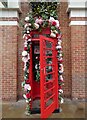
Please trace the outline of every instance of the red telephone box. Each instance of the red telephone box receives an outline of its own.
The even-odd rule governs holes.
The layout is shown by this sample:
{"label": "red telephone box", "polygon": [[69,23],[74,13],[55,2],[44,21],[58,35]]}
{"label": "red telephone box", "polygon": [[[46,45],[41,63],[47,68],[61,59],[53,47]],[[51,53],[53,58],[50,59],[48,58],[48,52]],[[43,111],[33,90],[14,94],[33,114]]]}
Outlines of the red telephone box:
{"label": "red telephone box", "polygon": [[[31,99],[32,97],[31,106],[31,111],[32,109],[32,104],[35,99],[40,99],[41,118],[46,118],[55,110],[59,108],[58,93],[58,66],[57,55],[56,46],[57,40],[56,38],[52,38],[48,37],[50,35],[50,31],[49,28],[47,29],[45,29],[41,32],[34,31],[31,33],[33,37],[32,38],[32,43],[30,51],[30,66],[29,70],[30,72],[29,76],[31,87]],[[35,75],[34,71],[35,63],[35,57],[37,56],[39,57],[40,65],[40,82],[35,81]],[[48,66],[50,69],[50,71],[47,70]]]}

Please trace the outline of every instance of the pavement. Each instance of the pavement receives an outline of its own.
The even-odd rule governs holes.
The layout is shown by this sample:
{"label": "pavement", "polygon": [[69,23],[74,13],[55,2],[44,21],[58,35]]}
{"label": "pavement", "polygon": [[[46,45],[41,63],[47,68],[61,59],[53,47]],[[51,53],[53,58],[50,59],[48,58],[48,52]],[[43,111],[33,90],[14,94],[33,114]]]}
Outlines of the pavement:
{"label": "pavement", "polygon": [[[73,101],[69,99],[66,99],[64,103],[62,105],[61,103],[62,112],[58,113],[52,113],[52,115],[48,118],[83,118],[87,117],[85,116],[86,114],[85,110],[87,103],[86,103],[83,101],[77,101],[79,100]],[[0,117],[5,118],[12,118],[10,119],[15,118],[40,118],[40,114],[32,114],[28,116],[25,114],[26,106],[25,100],[20,100],[17,102],[4,102],[1,104],[0,105],[1,107],[0,108],[2,107],[2,109],[0,109],[0,113]],[[37,100],[36,102],[35,100],[34,105],[36,107],[40,106],[40,104]]]}

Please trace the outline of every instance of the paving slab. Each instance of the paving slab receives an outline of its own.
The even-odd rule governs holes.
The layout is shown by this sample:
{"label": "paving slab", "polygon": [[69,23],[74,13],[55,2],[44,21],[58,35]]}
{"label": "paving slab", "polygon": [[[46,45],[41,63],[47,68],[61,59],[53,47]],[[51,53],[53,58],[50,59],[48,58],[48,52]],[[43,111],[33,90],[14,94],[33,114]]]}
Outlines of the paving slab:
{"label": "paving slab", "polygon": [[[64,102],[65,103],[61,105],[62,111],[63,112],[57,113],[52,113],[52,115],[48,118],[85,118],[86,113],[85,112],[85,107],[87,104],[87,103],[86,103],[83,101],[75,101],[67,100]],[[40,118],[40,114],[32,114],[28,116],[26,116],[25,112],[26,108],[26,104],[24,100],[21,100],[17,102],[3,102],[2,105],[2,118]],[[33,107],[37,108],[40,107],[40,102],[36,101],[33,103]],[[0,105],[1,107],[1,103]]]}

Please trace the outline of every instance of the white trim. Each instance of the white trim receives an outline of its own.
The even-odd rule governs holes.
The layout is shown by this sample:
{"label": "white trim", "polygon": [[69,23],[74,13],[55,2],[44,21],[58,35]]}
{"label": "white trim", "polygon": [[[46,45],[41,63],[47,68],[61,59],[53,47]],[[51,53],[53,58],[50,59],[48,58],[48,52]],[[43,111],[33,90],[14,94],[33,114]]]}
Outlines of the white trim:
{"label": "white trim", "polygon": [[87,8],[86,4],[85,4],[87,0],[69,0],[68,3],[68,8]]}
{"label": "white trim", "polygon": [[8,8],[20,8],[20,0],[8,0]]}
{"label": "white trim", "polygon": [[11,17],[15,17],[19,18],[18,11],[16,10],[2,10],[4,11],[0,11],[0,17],[4,17],[8,18]]}
{"label": "white trim", "polygon": [[87,11],[86,9],[72,9],[70,12],[70,17],[69,15],[70,19],[72,17],[87,17],[87,13],[86,15]]}
{"label": "white trim", "polygon": [[70,12],[71,10],[76,9],[80,10],[81,9],[85,9],[83,10],[87,9],[87,5],[86,4],[87,0],[68,0],[68,7],[66,11],[66,12]]}
{"label": "white trim", "polygon": [[69,25],[69,26],[74,25],[87,25],[87,21],[71,21]]}
{"label": "white trim", "polygon": [[6,26],[6,25],[9,26],[19,26],[18,22],[16,21],[0,21],[0,27],[1,25]]}

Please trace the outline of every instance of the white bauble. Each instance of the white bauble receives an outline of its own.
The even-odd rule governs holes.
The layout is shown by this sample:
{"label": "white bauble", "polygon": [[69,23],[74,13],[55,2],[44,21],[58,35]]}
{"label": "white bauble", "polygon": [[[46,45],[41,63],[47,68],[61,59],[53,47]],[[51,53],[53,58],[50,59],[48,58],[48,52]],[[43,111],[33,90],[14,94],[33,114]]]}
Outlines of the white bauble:
{"label": "white bauble", "polygon": [[62,75],[58,76],[61,78],[59,79],[63,81],[63,76]]}
{"label": "white bauble", "polygon": [[26,34],[24,34],[23,36],[23,40],[25,38]]}
{"label": "white bauble", "polygon": [[59,21],[57,20],[55,20],[56,24],[57,29],[59,26]]}
{"label": "white bauble", "polygon": [[61,104],[64,103],[64,99],[62,97],[60,102]]}
{"label": "white bauble", "polygon": [[61,72],[63,72],[64,71],[63,64],[60,64],[61,68]]}
{"label": "white bauble", "polygon": [[30,91],[31,90],[31,86],[29,85],[27,89]]}
{"label": "white bauble", "polygon": [[28,35],[29,33],[31,32],[27,30]]}
{"label": "white bauble", "polygon": [[28,58],[27,57],[23,57],[22,60],[24,63],[28,62]]}
{"label": "white bauble", "polygon": [[56,36],[56,34],[52,32],[50,35],[50,37],[51,37],[55,38]]}
{"label": "white bauble", "polygon": [[29,43],[31,40],[32,39],[28,39]]}
{"label": "white bauble", "polygon": [[30,103],[31,99],[32,98],[28,99]]}
{"label": "white bauble", "polygon": [[59,45],[57,46],[56,47],[57,50],[63,48]]}
{"label": "white bauble", "polygon": [[28,60],[30,60],[30,54],[28,54]]}
{"label": "white bauble", "polygon": [[38,65],[36,63],[35,68],[36,69],[38,69]]}
{"label": "white bauble", "polygon": [[30,100],[26,99],[26,103],[29,103],[29,101]]}
{"label": "white bauble", "polygon": [[43,22],[43,20],[42,19],[38,19],[38,17],[35,21],[35,23],[36,23],[39,24],[37,23],[42,24]]}
{"label": "white bauble", "polygon": [[27,51],[23,51],[22,54],[22,56],[27,56],[28,52],[27,54]]}
{"label": "white bauble", "polygon": [[27,44],[25,44],[24,47],[27,47]]}
{"label": "white bauble", "polygon": [[35,28],[38,29],[39,28],[39,24],[35,23],[34,24]]}
{"label": "white bauble", "polygon": [[62,54],[60,52],[59,56],[62,57]]}
{"label": "white bauble", "polygon": [[26,100],[27,98],[25,94],[24,93],[23,96]]}
{"label": "white bauble", "polygon": [[58,90],[60,91],[58,92],[63,93],[63,90],[61,89]]}
{"label": "white bauble", "polygon": [[25,23],[24,28],[28,27],[28,24],[26,24]]}
{"label": "white bauble", "polygon": [[55,19],[52,17],[50,17],[49,22],[52,23]]}
{"label": "white bauble", "polygon": [[58,31],[56,30],[52,31],[57,34],[58,34]]}
{"label": "white bauble", "polygon": [[31,86],[29,84],[25,84],[24,87],[25,91],[28,90],[30,91],[31,90]]}
{"label": "white bauble", "polygon": [[61,45],[61,42],[59,41],[58,40],[58,45],[62,46]]}
{"label": "white bauble", "polygon": [[29,17],[27,17],[29,16],[25,17],[25,21],[28,22],[29,21]]}
{"label": "white bauble", "polygon": [[26,40],[24,43],[24,45],[27,45],[28,44]]}

